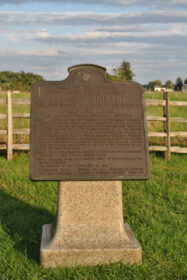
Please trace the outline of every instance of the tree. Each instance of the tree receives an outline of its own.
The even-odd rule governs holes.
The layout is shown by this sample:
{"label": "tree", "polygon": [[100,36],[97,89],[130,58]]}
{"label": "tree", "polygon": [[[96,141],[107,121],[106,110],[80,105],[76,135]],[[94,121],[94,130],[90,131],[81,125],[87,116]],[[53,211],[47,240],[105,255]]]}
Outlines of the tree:
{"label": "tree", "polygon": [[162,87],[162,82],[159,80],[155,80],[154,82],[155,86],[159,86]]}
{"label": "tree", "polygon": [[185,78],[184,83],[184,90],[187,91],[187,78]]}
{"label": "tree", "polygon": [[159,80],[153,80],[155,81],[150,81],[149,84],[149,88],[153,91],[155,90],[153,89],[157,86],[158,87],[162,87],[162,82]]}
{"label": "tree", "polygon": [[115,81],[119,82],[132,81],[134,76],[135,76],[134,71],[131,67],[131,64],[128,62],[124,60],[121,64],[120,67],[116,68],[115,67],[112,71],[113,74],[111,74],[107,73],[107,77],[112,80]]}
{"label": "tree", "polygon": [[134,76],[135,76],[133,69],[131,68],[131,64],[128,62],[124,60],[121,65],[120,68],[120,73],[121,79],[126,79],[128,81],[132,81]]}
{"label": "tree", "polygon": [[148,85],[149,89],[153,91],[154,91],[154,85],[155,87],[154,81],[150,81]]}
{"label": "tree", "polygon": [[174,86],[171,80],[168,80],[167,82],[166,80],[165,87],[169,89],[173,89]]}
{"label": "tree", "polygon": [[18,72],[3,71],[1,72],[0,73],[0,84],[3,90],[22,90],[20,91],[26,90],[30,90],[31,87],[34,82],[39,80],[43,80],[45,79],[41,76],[33,73],[26,73],[22,71],[18,73]]}
{"label": "tree", "polygon": [[106,76],[109,80],[117,82],[118,80],[118,78],[116,76],[109,73],[106,73]]}
{"label": "tree", "polygon": [[179,91],[181,91],[183,86],[183,81],[181,77],[178,77],[176,80],[175,89]]}

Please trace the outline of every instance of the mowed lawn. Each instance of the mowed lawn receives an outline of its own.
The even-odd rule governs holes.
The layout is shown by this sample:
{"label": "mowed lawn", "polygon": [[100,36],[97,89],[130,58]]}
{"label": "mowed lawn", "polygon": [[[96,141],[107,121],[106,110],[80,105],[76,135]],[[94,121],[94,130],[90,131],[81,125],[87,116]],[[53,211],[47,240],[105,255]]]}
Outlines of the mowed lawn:
{"label": "mowed lawn", "polygon": [[170,161],[164,160],[163,155],[158,153],[153,153],[150,155],[151,163],[151,178],[147,181],[129,181],[123,182],[123,200],[124,222],[129,223],[141,245],[143,250],[143,264],[130,266],[119,263],[108,265],[102,265],[86,267],[48,269],[42,269],[39,264],[39,251],[42,225],[53,221],[56,209],[57,199],[57,182],[36,182],[30,181],[28,176],[29,162],[29,157],[27,153],[17,153],[12,161],[8,162],[3,154],[0,155],[0,280],[30,280],[41,279],[52,280],[56,279],[81,280],[93,280],[97,279],[104,280],[123,280],[127,279],[138,280],[144,279],[149,280],[155,279],[166,280],[185,280],[187,275],[187,268],[185,255],[186,227],[185,221],[187,212],[187,204],[186,200],[187,190],[187,155],[173,155]]}

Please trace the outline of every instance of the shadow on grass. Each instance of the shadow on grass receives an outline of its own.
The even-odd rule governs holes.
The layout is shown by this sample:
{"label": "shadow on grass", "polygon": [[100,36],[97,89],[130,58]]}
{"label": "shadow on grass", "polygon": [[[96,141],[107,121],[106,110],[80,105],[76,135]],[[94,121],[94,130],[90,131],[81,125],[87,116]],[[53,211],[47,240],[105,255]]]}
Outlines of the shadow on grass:
{"label": "shadow on grass", "polygon": [[164,160],[165,156],[165,155],[163,151],[153,151],[149,153],[156,154],[154,155],[158,158],[163,158]]}
{"label": "shadow on grass", "polygon": [[[24,151],[20,150],[20,151],[15,150],[17,151],[14,150],[13,154],[13,158],[17,157],[19,154],[23,154],[23,153],[27,155],[31,154],[30,153],[29,151]],[[5,150],[0,150],[0,156],[6,158],[7,160],[7,151]]]}
{"label": "shadow on grass", "polygon": [[0,150],[0,156],[5,157],[3,158],[7,158],[7,151],[5,150]]}
{"label": "shadow on grass", "polygon": [[0,189],[0,223],[2,224],[4,231],[8,233],[9,238],[13,241],[15,249],[20,251],[22,254],[38,263],[39,261],[40,244],[41,236],[42,225],[47,224],[53,222],[54,216],[50,213],[47,210],[32,206],[25,202],[8,194]]}

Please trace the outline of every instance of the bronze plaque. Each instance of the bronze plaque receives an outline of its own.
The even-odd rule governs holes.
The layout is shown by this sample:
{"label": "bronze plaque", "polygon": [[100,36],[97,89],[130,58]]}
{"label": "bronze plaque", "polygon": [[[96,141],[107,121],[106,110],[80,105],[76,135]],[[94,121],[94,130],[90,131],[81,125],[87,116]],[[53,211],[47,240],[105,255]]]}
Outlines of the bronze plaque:
{"label": "bronze plaque", "polygon": [[144,94],[141,86],[135,82],[116,83],[109,80],[105,77],[105,68],[94,65],[77,65],[68,69],[70,74],[64,81],[54,82],[50,81],[38,82],[32,87],[31,98],[31,132],[30,165],[30,178],[34,180],[114,180],[137,179],[147,179],[149,176],[149,156],[146,132],[145,119]]}

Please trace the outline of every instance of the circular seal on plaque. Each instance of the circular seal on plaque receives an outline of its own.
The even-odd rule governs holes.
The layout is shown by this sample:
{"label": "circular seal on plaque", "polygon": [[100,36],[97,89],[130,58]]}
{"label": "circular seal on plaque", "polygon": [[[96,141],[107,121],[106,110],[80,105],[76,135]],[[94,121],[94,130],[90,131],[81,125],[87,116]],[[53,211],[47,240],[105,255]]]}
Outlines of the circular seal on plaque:
{"label": "circular seal on plaque", "polygon": [[90,82],[91,80],[91,75],[88,73],[84,73],[82,77],[82,79],[86,82]]}

